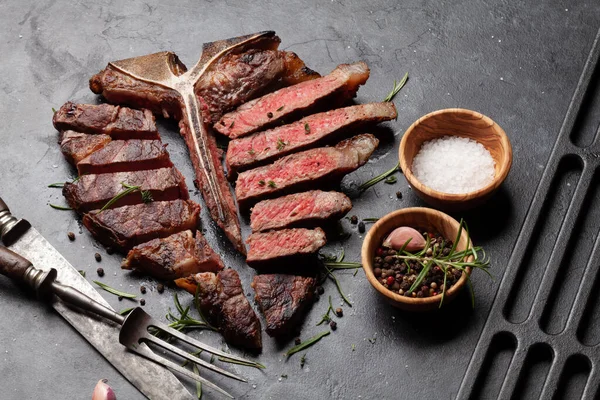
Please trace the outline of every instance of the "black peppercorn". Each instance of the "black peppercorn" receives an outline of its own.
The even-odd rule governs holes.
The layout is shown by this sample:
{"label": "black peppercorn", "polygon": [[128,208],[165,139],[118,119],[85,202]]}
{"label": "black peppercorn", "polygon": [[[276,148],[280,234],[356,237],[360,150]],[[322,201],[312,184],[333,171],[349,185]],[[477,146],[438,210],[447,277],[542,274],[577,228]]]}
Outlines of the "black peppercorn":
{"label": "black peppercorn", "polygon": [[398,199],[402,199],[402,193],[399,191],[397,191],[396,194],[396,196]]}
{"label": "black peppercorn", "polygon": [[336,322],[332,320],[329,324],[331,329],[335,331],[337,328],[337,324]]}
{"label": "black peppercorn", "polygon": [[145,299],[141,299],[140,301],[140,305],[143,306],[146,304]]}
{"label": "black peppercorn", "polygon": [[102,269],[104,268],[98,268],[97,271],[98,276],[103,277],[105,274],[104,270]]}
{"label": "black peppercorn", "polygon": [[157,286],[157,290],[159,293],[163,293],[164,291],[164,285],[160,283]]}
{"label": "black peppercorn", "polygon": [[364,233],[365,231],[365,225],[363,221],[361,221],[358,225],[358,229],[359,233]]}
{"label": "black peppercorn", "polygon": [[337,317],[341,317],[343,316],[343,312],[342,308],[336,308],[335,312]]}
{"label": "black peppercorn", "polygon": [[70,241],[74,241],[75,239],[75,234],[72,232],[68,232],[68,234],[67,235]]}
{"label": "black peppercorn", "polygon": [[273,113],[272,112],[268,112],[267,115],[268,118],[272,118],[273,117]]}
{"label": "black peppercorn", "polygon": [[95,253],[94,256],[96,261],[99,262],[103,259],[102,258],[100,254],[99,253]]}
{"label": "black peppercorn", "polygon": [[140,288],[140,292],[143,294],[146,294],[147,290],[145,286],[141,286]]}
{"label": "black peppercorn", "polygon": [[357,224],[358,222],[358,217],[356,215],[352,215],[350,218],[351,225],[352,224]]}
{"label": "black peppercorn", "polygon": [[123,300],[123,296],[118,296],[118,300],[121,301]]}

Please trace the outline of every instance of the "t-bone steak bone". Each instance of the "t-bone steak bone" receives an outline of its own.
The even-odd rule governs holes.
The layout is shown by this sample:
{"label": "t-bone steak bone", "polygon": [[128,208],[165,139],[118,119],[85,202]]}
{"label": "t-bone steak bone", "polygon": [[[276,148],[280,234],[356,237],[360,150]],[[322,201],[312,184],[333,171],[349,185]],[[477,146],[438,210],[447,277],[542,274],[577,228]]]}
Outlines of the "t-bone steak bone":
{"label": "t-bone steak bone", "polygon": [[260,201],[252,209],[250,223],[253,232],[265,231],[273,229],[278,229],[297,226],[311,227],[320,225],[330,220],[336,220],[344,216],[352,207],[351,201],[345,194],[333,191],[328,192],[317,190],[293,194],[273,199]]}
{"label": "t-bone steak bone", "polygon": [[103,147],[92,153],[77,163],[77,168],[80,175],[134,171],[160,168],[173,166],[165,146],[160,140],[144,140],[133,139],[129,140],[115,140],[107,144]]}
{"label": "t-bone steak bone", "polygon": [[200,205],[190,200],[175,200],[173,201],[157,201],[127,206],[101,211],[93,211],[84,215],[83,223],[96,239],[103,244],[116,250],[127,251],[137,245],[156,238],[165,237],[184,230],[196,229],[199,219]]}
{"label": "t-bone steak bone", "polygon": [[262,233],[253,233],[248,237],[247,241],[249,249],[246,261],[249,266],[259,269],[265,267],[274,266],[281,270],[285,270],[285,268],[291,266],[291,261],[313,255],[322,247],[326,244],[326,237],[324,231],[320,228],[311,229],[299,228],[294,228],[275,231],[271,231]]}
{"label": "t-bone steak bone", "polygon": [[107,145],[111,140],[111,136],[103,134],[96,135],[86,134],[69,130],[61,132],[59,139],[61,151],[69,163],[75,166],[82,160],[89,155]]}
{"label": "t-bone steak bone", "polygon": [[[283,76],[275,74],[269,67],[253,67],[254,56],[232,58],[236,55],[255,49],[264,50],[276,50],[280,39],[273,33],[269,31],[205,44],[201,57],[197,64],[189,70],[179,61],[176,55],[170,52],[165,52],[112,62],[102,71],[90,79],[90,87],[93,92],[103,95],[108,101],[149,108],[166,116],[172,115],[180,120],[180,129],[188,147],[197,178],[197,182],[211,215],[237,249],[245,254],[237,212],[230,189],[225,179],[221,163],[221,154],[206,123],[214,118],[207,111],[234,107],[246,101],[274,82],[267,79],[275,77],[279,80]],[[225,99],[227,107],[221,102],[213,104],[212,97],[199,98],[206,91],[203,85],[209,85],[212,93],[222,93],[221,88],[230,88],[236,85],[243,80],[242,90],[235,91]],[[299,63],[278,63],[283,68],[292,66],[298,68]],[[313,74],[305,73],[306,79],[312,78]],[[290,78],[299,79],[293,74]],[[281,57],[287,56],[281,52]],[[227,60],[220,62],[226,56]]]}
{"label": "t-bone steak bone", "polygon": [[192,230],[186,230],[167,237],[154,239],[133,248],[128,254],[121,267],[128,270],[133,269],[146,273],[158,279],[172,280],[178,278],[188,277],[190,275],[202,272],[217,272],[225,268],[221,259],[211,248],[204,237],[199,231],[195,231],[195,238]]}
{"label": "t-bone steak bone", "polygon": [[346,132],[369,123],[374,123],[391,120],[397,117],[396,108],[392,102],[357,105],[311,115],[293,123],[268,130],[230,141],[227,151],[226,164],[230,176],[235,175],[235,173],[269,163],[282,156],[312,147],[339,137],[341,133]]}
{"label": "t-bone steak bone", "polygon": [[148,110],[138,110],[107,104],[94,105],[88,104],[77,104],[70,102],[66,102],[59,110],[54,113],[53,119],[53,123],[56,129],[60,131],[69,130],[86,133],[95,134],[105,134],[109,135],[114,139],[126,139],[130,138],[147,139],[158,139],[159,137],[156,127],[154,115]]}
{"label": "t-bone steak bone", "polygon": [[321,108],[331,108],[355,96],[359,86],[365,83],[369,76],[369,69],[363,61],[352,64],[344,64],[340,65],[328,75],[323,77],[281,89],[244,104],[234,111],[224,115],[214,126],[217,131],[233,139],[279,123],[284,118],[306,113]]}
{"label": "t-bone steak bone", "polygon": [[308,150],[283,157],[272,164],[260,167],[240,173],[236,183],[235,191],[240,207],[246,208],[262,198],[277,197],[284,193],[296,192],[309,186],[314,187],[327,181],[338,179],[365,164],[380,142],[372,134],[362,134],[340,142],[334,147],[325,147]]}
{"label": "t-bone steak bone", "polygon": [[252,284],[256,294],[255,299],[265,317],[266,323],[266,332],[271,336],[285,336],[294,332],[297,324],[301,321],[305,311],[312,302],[316,282],[316,278],[283,274],[261,274],[254,277]]}
{"label": "t-bone steak bone", "polygon": [[260,322],[244,293],[239,276],[234,269],[226,269],[215,274],[210,272],[201,273],[185,278],[176,279],[175,284],[194,295],[198,292],[199,304],[200,308],[212,324],[216,326],[223,335],[226,341],[233,345],[253,350],[262,350],[261,328]]}
{"label": "t-bone steak bone", "polygon": [[[85,212],[104,207],[111,199],[124,191],[127,185],[132,186],[139,186],[142,191],[146,191],[150,193],[154,201],[166,201],[180,199],[188,200],[189,196],[184,177],[175,167],[141,171],[83,175],[77,181],[65,184],[63,188],[63,194],[72,208],[80,212]],[[133,191],[117,200],[110,208],[114,208],[126,205],[143,203],[140,191]]]}

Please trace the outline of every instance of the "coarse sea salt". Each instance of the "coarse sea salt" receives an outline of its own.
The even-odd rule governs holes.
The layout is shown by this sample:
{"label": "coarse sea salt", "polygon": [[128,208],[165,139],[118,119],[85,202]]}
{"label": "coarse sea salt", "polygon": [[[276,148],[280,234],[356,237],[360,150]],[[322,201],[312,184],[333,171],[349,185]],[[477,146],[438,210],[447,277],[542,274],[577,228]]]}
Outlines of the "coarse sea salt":
{"label": "coarse sea salt", "polygon": [[439,138],[424,142],[412,162],[412,171],[414,175],[421,183],[430,188],[442,192],[452,194],[461,194],[473,192],[484,187],[493,181],[495,173],[495,162],[489,151],[480,143],[472,139],[455,136],[444,136]]}

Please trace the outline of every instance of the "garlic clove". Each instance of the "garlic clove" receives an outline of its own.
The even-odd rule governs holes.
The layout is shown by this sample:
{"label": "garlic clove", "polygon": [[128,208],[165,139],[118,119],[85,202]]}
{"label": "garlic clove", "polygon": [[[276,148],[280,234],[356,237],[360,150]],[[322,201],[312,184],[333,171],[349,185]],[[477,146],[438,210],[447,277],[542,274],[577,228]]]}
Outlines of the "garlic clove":
{"label": "garlic clove", "polygon": [[101,379],[103,380],[98,381],[97,385],[96,385],[92,396],[92,400],[116,400],[116,396],[112,388],[106,383],[108,381],[105,379]]}
{"label": "garlic clove", "polygon": [[384,241],[382,245],[385,247],[391,248],[395,250],[400,250],[408,240],[410,240],[404,249],[410,252],[422,250],[425,246],[426,242],[422,235],[415,229],[410,227],[403,227],[405,226],[397,228],[390,233]]}

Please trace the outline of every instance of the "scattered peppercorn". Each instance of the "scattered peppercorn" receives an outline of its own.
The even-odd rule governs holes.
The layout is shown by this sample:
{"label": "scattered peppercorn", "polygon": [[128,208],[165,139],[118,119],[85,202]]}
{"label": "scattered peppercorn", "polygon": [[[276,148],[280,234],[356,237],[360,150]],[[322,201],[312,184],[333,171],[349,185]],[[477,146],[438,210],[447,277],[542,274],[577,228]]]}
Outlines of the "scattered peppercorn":
{"label": "scattered peppercorn", "polygon": [[331,320],[329,324],[331,329],[335,331],[337,328],[337,323],[335,321]]}
{"label": "scattered peppercorn", "polygon": [[118,300],[121,301],[123,300],[123,296],[118,296]]}
{"label": "scattered peppercorn", "polygon": [[107,254],[112,255],[114,253],[114,249],[111,247],[107,247],[106,250]]}
{"label": "scattered peppercorn", "polygon": [[102,269],[104,268],[98,268],[97,271],[98,276],[103,277],[105,274],[104,270]]}
{"label": "scattered peppercorn", "polygon": [[352,215],[350,218],[351,225],[352,224],[357,224],[358,222],[358,217],[356,215]]}
{"label": "scattered peppercorn", "polygon": [[399,191],[396,192],[396,196],[398,199],[402,199],[403,196],[401,192]]}
{"label": "scattered peppercorn", "polygon": [[343,312],[342,308],[336,308],[335,312],[337,317],[341,317],[343,316]]}
{"label": "scattered peppercorn", "polygon": [[359,233],[364,233],[365,231],[365,225],[363,221],[360,221],[358,225],[358,229]]}
{"label": "scattered peppercorn", "polygon": [[164,285],[160,283],[157,285],[157,289],[158,293],[163,293],[164,291]]}
{"label": "scattered peppercorn", "polygon": [[140,299],[140,305],[143,306],[146,304],[146,303],[145,299]]}
{"label": "scattered peppercorn", "polygon": [[298,336],[296,339],[295,337],[295,345],[299,345],[301,344],[301,340]]}
{"label": "scattered peppercorn", "polygon": [[267,115],[268,118],[272,118],[273,117],[273,113],[272,112],[268,112]]}
{"label": "scattered peppercorn", "polygon": [[146,294],[147,290],[145,286],[142,285],[140,288],[140,292],[143,294]]}
{"label": "scattered peppercorn", "polygon": [[94,256],[96,261],[99,262],[103,259],[102,258],[100,254],[99,253],[95,253]]}
{"label": "scattered peppercorn", "polygon": [[70,241],[74,241],[75,239],[76,238],[74,233],[72,232],[68,232],[68,234],[67,235]]}
{"label": "scattered peppercorn", "polygon": [[324,294],[324,288],[322,286],[318,286],[317,289],[318,294],[320,295]]}

